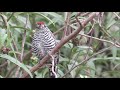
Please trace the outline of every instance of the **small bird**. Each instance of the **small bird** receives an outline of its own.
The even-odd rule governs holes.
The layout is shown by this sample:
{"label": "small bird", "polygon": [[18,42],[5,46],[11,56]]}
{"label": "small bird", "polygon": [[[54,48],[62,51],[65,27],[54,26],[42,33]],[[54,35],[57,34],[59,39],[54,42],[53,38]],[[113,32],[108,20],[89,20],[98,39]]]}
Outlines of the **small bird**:
{"label": "small bird", "polygon": [[[50,30],[46,25],[44,22],[37,22],[36,24],[36,28],[32,41],[32,51],[38,58],[40,60],[46,56],[57,44],[56,40],[53,34]],[[59,61],[59,52],[55,53],[52,57],[51,55],[50,61],[49,59],[46,64],[50,65],[48,66],[49,68],[49,72],[50,78],[56,78],[57,76],[56,77],[57,69],[57,65]],[[54,66],[52,68],[52,66],[54,62]]]}

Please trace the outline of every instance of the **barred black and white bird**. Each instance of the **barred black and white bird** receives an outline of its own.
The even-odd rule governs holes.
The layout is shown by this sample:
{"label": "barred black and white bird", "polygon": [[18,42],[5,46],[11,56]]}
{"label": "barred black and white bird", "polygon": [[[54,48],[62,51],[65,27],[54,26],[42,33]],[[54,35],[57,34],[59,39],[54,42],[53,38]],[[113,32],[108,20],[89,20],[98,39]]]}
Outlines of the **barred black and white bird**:
{"label": "barred black and white bird", "polygon": [[[33,37],[32,44],[32,52],[35,53],[35,54],[38,58],[40,60],[46,55],[55,47],[57,43],[55,38],[51,31],[49,29],[44,22],[37,22],[36,25],[36,29]],[[49,73],[51,78],[55,78],[56,77],[55,75],[57,71],[57,67],[56,67],[59,61],[59,53],[57,52],[56,54],[51,57],[53,58],[50,58],[46,64],[50,64],[49,67]],[[54,67],[52,67],[52,63],[53,65],[52,60],[54,63]],[[55,71],[52,71],[53,70]]]}

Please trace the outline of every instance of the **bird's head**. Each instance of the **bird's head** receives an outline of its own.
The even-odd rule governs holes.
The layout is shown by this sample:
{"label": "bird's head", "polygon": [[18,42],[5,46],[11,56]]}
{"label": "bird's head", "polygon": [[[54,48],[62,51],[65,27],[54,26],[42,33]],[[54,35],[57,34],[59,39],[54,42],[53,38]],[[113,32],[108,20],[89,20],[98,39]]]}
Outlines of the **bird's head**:
{"label": "bird's head", "polygon": [[37,22],[36,24],[36,28],[40,30],[45,28],[46,26],[44,22]]}

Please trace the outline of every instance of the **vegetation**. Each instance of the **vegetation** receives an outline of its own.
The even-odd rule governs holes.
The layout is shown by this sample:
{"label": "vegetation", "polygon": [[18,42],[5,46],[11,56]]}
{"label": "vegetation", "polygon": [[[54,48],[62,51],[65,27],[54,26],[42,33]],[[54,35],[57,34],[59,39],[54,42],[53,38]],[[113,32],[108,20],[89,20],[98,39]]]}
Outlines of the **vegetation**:
{"label": "vegetation", "polygon": [[34,34],[36,22],[40,21],[44,21],[55,36],[58,42],[58,45],[49,53],[53,55],[56,51],[60,50],[60,54],[59,56],[60,60],[58,66],[58,78],[113,78],[120,77],[120,16],[119,18],[120,13],[118,12],[1,12],[0,15],[0,70],[0,78],[25,78],[29,76],[29,77],[34,78],[48,78],[48,68],[44,67],[44,63],[51,57],[47,55],[42,59],[40,63],[38,63],[38,61],[37,57],[32,54],[31,51],[31,43],[33,34]]}

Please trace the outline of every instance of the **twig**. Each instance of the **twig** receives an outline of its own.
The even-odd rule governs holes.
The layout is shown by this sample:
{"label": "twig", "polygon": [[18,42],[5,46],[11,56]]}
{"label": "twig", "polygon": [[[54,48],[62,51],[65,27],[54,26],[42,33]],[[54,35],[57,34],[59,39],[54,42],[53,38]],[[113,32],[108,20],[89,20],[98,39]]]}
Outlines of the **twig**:
{"label": "twig", "polygon": [[[6,29],[8,29],[7,26],[8,23],[6,18],[5,20],[5,18],[2,14],[2,12],[0,15],[2,18],[4,22]],[[18,50],[16,44],[13,39],[12,41],[13,45],[16,50],[17,52]],[[9,30],[10,34],[8,32],[8,36],[12,37],[12,34]],[[12,70],[5,76],[8,77],[9,75],[12,71]],[[19,59],[19,54],[18,57]],[[17,66],[17,65],[16,64],[16,66]]]}
{"label": "twig", "polygon": [[[78,29],[72,32],[70,35],[66,36],[66,38],[62,38],[61,40],[51,52],[48,53],[51,55],[55,54],[66,43],[73,38],[86,26],[87,23],[90,21],[96,16],[96,13],[94,12],[82,23],[82,26],[79,26]],[[38,63],[38,64],[31,68],[31,70],[29,71],[34,72],[39,69],[41,66],[44,65],[44,63],[51,57],[49,55],[47,55],[41,60],[40,63]],[[25,77],[28,77],[29,74],[27,72],[24,73],[21,78],[25,78]],[[82,27],[83,26],[83,27]]]}
{"label": "twig", "polygon": [[91,28],[87,34],[90,34],[93,30],[95,23],[94,21],[93,24]]}
{"label": "twig", "polygon": [[[78,13],[75,17],[80,26],[82,26],[81,22],[78,20],[78,16],[82,13]],[[75,60],[71,68],[71,70],[74,66],[77,60],[78,56],[80,52],[76,55]]]}
{"label": "twig", "polygon": [[7,22],[11,19],[15,12],[13,12],[9,18],[8,17]]}
{"label": "twig", "polygon": [[17,68],[15,69],[17,69],[15,74],[15,78],[18,78],[19,76],[20,67],[18,65]]}
{"label": "twig", "polygon": [[[91,49],[89,48],[88,47],[87,53],[84,59],[86,59],[88,54],[88,51]],[[78,59],[76,59],[72,66],[70,70],[74,67],[75,63],[77,60]],[[81,26],[81,23],[76,16],[77,23],[78,22]],[[89,32],[90,33],[91,32],[93,28],[95,23],[94,23],[91,28]],[[90,44],[89,45],[90,47]],[[79,54],[79,53],[78,52],[78,54]],[[77,58],[77,57],[76,56],[76,58]]]}
{"label": "twig", "polygon": [[78,22],[81,27],[82,25],[78,18],[78,15],[75,17],[77,22]]}
{"label": "twig", "polygon": [[59,32],[65,28],[65,26],[64,26],[52,34],[55,35],[59,33]]}
{"label": "twig", "polygon": [[[13,38],[12,41],[13,46],[16,51],[18,52],[17,44],[16,44],[12,33],[9,29],[10,37],[11,38]],[[18,57],[19,58],[19,55],[17,55]],[[20,59],[18,59],[18,60],[19,60]]]}
{"label": "twig", "polygon": [[95,39],[100,41],[109,43],[119,48],[120,48],[120,45],[116,43],[103,39],[101,39],[94,37],[84,34],[80,34],[80,33],[78,34],[89,38]]}
{"label": "twig", "polygon": [[1,66],[0,64],[0,68],[6,67],[5,66],[9,63],[7,62],[3,63]]}
{"label": "twig", "polygon": [[5,26],[7,29],[7,23],[8,25],[7,21],[7,18],[4,17],[4,14],[3,16],[1,12],[0,15],[1,16]]}
{"label": "twig", "polygon": [[[15,40],[11,31],[9,29],[10,37],[10,38],[14,38],[12,39],[12,43],[15,51],[16,50],[18,52],[17,44],[16,44]],[[17,57],[20,62],[20,57],[19,56],[21,55],[17,54]]]}
{"label": "twig", "polygon": [[94,54],[90,57],[89,58],[82,61],[80,63],[70,70],[63,76],[62,75],[62,79],[64,77],[71,72],[71,71],[79,66],[84,63],[88,63],[86,62],[88,61],[92,58],[101,53],[102,53],[111,48],[111,45],[110,47],[103,49],[98,52]]}
{"label": "twig", "polygon": [[[58,30],[57,31],[53,33],[55,35],[62,31],[63,29],[64,31],[65,26],[64,26]],[[77,20],[78,23],[81,24],[78,18],[77,18],[76,17],[80,16],[82,12],[79,12],[76,16],[75,18],[77,19],[74,20],[76,21]],[[84,14],[88,15],[88,13],[90,14],[92,12],[90,12]]]}
{"label": "twig", "polygon": [[[98,23],[98,24],[102,33],[103,31],[110,39],[111,37],[114,38],[110,35],[111,34],[106,31],[108,30],[104,30],[104,27],[103,27]],[[97,22],[94,18],[93,20],[96,22]]]}
{"label": "twig", "polygon": [[[83,14],[81,13],[83,12],[79,12],[76,16],[76,17],[80,16],[83,17],[88,15],[93,12],[87,12]],[[76,19],[75,19],[70,23],[75,23],[76,21]]]}
{"label": "twig", "polygon": [[119,19],[120,19],[120,17],[117,13],[113,12],[114,15]]}
{"label": "twig", "polygon": [[70,70],[72,69],[77,61],[78,55],[79,57],[80,51],[76,56],[73,64],[72,65],[71,69]]}
{"label": "twig", "polygon": [[[24,61],[23,60],[24,47],[26,38],[26,29],[24,31],[24,33],[22,43],[22,48],[20,58],[20,62]],[[15,77],[16,76],[17,78],[20,70],[20,67],[18,67],[16,71]],[[27,28],[27,26],[29,15],[26,19],[26,21],[25,28],[26,28]]]}
{"label": "twig", "polygon": [[9,70],[5,77],[6,78],[8,78],[11,73],[11,72],[18,66],[16,65],[12,67],[11,70]]}
{"label": "twig", "polygon": [[[92,33],[94,26],[94,22],[89,32],[89,33],[92,37],[93,31]],[[90,48],[89,48],[87,50],[86,57],[85,55],[84,60],[87,59]],[[90,46],[93,39],[91,38],[88,40],[90,41],[88,45],[88,47],[91,47]],[[87,71],[86,74],[88,76],[89,76],[89,72],[90,74],[89,69],[85,70]]]}
{"label": "twig", "polygon": [[70,19],[70,12],[66,12],[65,25],[63,38],[67,35],[68,27]]}

